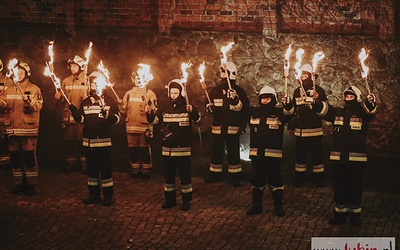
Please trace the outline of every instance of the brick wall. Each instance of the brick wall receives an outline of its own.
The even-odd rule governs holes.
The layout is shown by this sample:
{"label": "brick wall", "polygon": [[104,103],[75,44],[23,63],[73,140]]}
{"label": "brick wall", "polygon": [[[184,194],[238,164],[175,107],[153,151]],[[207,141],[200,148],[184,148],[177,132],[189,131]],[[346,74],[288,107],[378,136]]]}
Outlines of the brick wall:
{"label": "brick wall", "polygon": [[359,0],[355,1],[339,0],[201,0],[95,0],[74,0],[70,1],[52,0],[16,0],[12,1],[0,1],[0,20],[2,24],[15,25],[23,25],[32,24],[64,26],[70,29],[82,27],[119,27],[146,29],[157,29],[162,32],[169,32],[182,29],[215,31],[262,32],[270,34],[283,33],[353,34],[364,35],[378,35],[384,37],[393,36],[398,29],[399,23],[399,7],[394,0]]}

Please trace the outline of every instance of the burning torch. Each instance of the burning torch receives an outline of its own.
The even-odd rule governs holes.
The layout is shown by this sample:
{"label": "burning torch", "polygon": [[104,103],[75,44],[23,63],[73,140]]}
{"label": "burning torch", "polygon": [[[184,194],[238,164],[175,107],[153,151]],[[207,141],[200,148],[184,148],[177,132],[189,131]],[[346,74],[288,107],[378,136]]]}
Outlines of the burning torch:
{"label": "burning torch", "polygon": [[285,79],[284,94],[286,98],[288,94],[288,80],[290,64],[289,60],[292,50],[291,48],[292,44],[290,44],[286,52],[284,62],[284,75]]}
{"label": "burning torch", "polygon": [[47,64],[46,65],[44,73],[45,76],[49,76],[55,86],[56,90],[56,91],[60,91],[60,92],[65,99],[67,101],[68,105],[72,105],[70,101],[63,90],[62,90],[60,81],[57,77],[54,72],[54,64],[53,66],[54,60],[54,53],[53,51],[54,41],[50,41],[49,43],[48,52],[50,59],[50,61],[45,63]]}
{"label": "burning torch", "polygon": [[25,100],[25,96],[18,81],[18,68],[17,63],[18,65],[18,60],[15,58],[9,61],[8,68],[9,70],[6,75],[7,78],[11,78],[12,77],[14,83],[17,87],[20,92],[22,99]]}
{"label": "burning torch", "polygon": [[87,78],[88,68],[90,53],[91,55],[92,45],[93,45],[92,42],[90,42],[87,50],[85,54],[86,61],[84,65],[85,81],[87,85],[87,91],[90,91],[90,88],[89,83]]}
{"label": "burning torch", "polygon": [[361,68],[361,75],[365,82],[366,88],[369,96],[371,93],[368,82],[367,78],[369,70],[369,69],[370,68],[365,65],[365,61],[368,56],[368,54],[364,48],[362,48],[361,53],[359,55],[360,62]]}
{"label": "burning torch", "polygon": [[209,104],[211,105],[212,103],[209,95],[207,91],[207,87],[205,83],[204,72],[205,68],[205,64],[204,62],[200,65],[199,70],[199,74],[201,87],[202,87],[205,93]]}
{"label": "burning torch", "polygon": [[104,74],[106,83],[107,83],[107,86],[110,87],[110,88],[117,99],[118,102],[120,99],[113,87],[115,85],[111,83],[109,77],[109,72],[107,68],[105,68],[104,64],[103,66],[102,59],[98,65],[98,69]]}
{"label": "burning torch", "polygon": [[297,62],[295,63],[294,68],[296,72],[295,76],[300,85],[300,92],[301,96],[305,97],[305,98],[307,97],[306,92],[304,88],[303,83],[301,79],[301,76],[302,72],[300,69],[302,58],[303,53],[304,55],[304,50],[300,48],[300,49],[297,50],[296,55]]}
{"label": "burning torch", "polygon": [[190,61],[187,63],[182,63],[181,66],[181,75],[180,79],[183,85],[184,91],[185,93],[186,105],[189,105],[189,100],[187,90],[186,84],[187,82],[188,74],[186,70],[192,65]]}
{"label": "burning torch", "polygon": [[234,42],[232,42],[225,46],[221,47],[222,56],[221,54],[220,58],[221,56],[221,65],[225,72],[227,76],[227,80],[229,89],[232,89],[229,76],[227,70],[226,65],[228,61],[227,62],[227,57],[226,55],[227,51],[231,49],[234,44]]}
{"label": "burning torch", "polygon": [[103,111],[105,111],[105,109],[104,96],[102,95],[103,91],[107,86],[108,84],[106,79],[105,76],[102,76],[102,73],[98,73],[100,74],[96,74],[96,79],[94,80],[97,86],[96,88],[96,92],[97,96],[99,96],[100,100],[99,98],[100,105]]}
{"label": "burning torch", "polygon": [[315,72],[317,67],[318,61],[319,61],[324,58],[325,58],[325,54],[321,51],[320,51],[316,53],[315,52],[312,62],[312,69],[311,76],[312,74],[313,87],[314,91],[316,91],[315,84]]}
{"label": "burning torch", "polygon": [[142,89],[142,93],[143,101],[145,101],[146,105],[148,105],[148,102],[147,98],[146,93],[147,92],[146,87],[149,81],[153,79],[153,75],[150,72],[150,65],[140,63],[139,65],[138,63],[139,69],[137,70],[137,74],[139,78],[139,82],[138,86]]}

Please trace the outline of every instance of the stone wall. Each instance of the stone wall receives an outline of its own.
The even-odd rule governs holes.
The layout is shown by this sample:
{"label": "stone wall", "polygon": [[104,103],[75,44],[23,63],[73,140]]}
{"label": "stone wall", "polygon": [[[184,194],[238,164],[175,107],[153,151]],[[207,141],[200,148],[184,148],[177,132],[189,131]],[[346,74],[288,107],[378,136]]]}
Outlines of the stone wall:
{"label": "stone wall", "polygon": [[[130,75],[132,71],[136,71],[138,62],[150,64],[154,79],[147,86],[155,91],[161,104],[167,101],[164,86],[171,80],[178,77],[181,63],[190,61],[194,64],[189,70],[188,91],[190,100],[203,114],[203,119],[193,130],[195,168],[205,167],[208,163],[210,152],[210,129],[212,117],[204,112],[205,96],[198,79],[198,67],[204,60],[206,67],[205,75],[207,87],[213,87],[219,79],[217,72],[220,62],[220,48],[234,40],[235,44],[228,54],[229,59],[236,63],[238,68],[238,84],[246,90],[253,105],[257,103],[257,91],[267,84],[273,86],[279,95],[282,96],[284,85],[282,60],[289,43],[293,43],[293,49],[303,48],[305,52],[303,62],[310,62],[314,53],[321,50],[326,54],[326,58],[321,61],[317,70],[319,76],[317,83],[326,91],[330,103],[334,105],[342,104],[342,91],[349,84],[357,85],[366,95],[365,86],[360,74],[358,55],[362,47],[370,51],[366,64],[370,67],[369,82],[372,92],[376,94],[378,99],[378,112],[375,119],[370,125],[368,137],[368,152],[372,155],[391,158],[400,156],[400,111],[400,84],[400,47],[398,42],[393,40],[382,40],[374,37],[282,34],[275,37],[246,33],[177,31],[170,34],[161,34],[156,31],[120,29],[77,29],[72,36],[65,33],[62,28],[9,28],[1,30],[0,38],[0,57],[6,66],[8,61],[14,57],[25,60],[29,63],[33,71],[31,79],[41,87],[44,99],[38,152],[43,156],[39,160],[52,165],[61,155],[59,111],[53,98],[54,88],[50,79],[43,75],[45,64],[49,59],[47,53],[48,42],[54,39],[55,65],[55,72],[60,79],[68,75],[66,64],[67,59],[74,54],[84,56],[89,42],[93,41],[93,48],[88,71],[95,70],[101,59],[110,72],[110,78],[115,84],[115,89],[120,97],[132,86]],[[114,154],[115,164],[129,168],[126,153],[126,140],[124,134],[124,124],[116,126],[114,133],[116,143]],[[289,95],[297,88],[292,68],[289,79]],[[153,146],[153,152],[157,163],[159,141],[157,137]],[[331,126],[326,124],[326,142],[329,147]],[[292,67],[296,61],[294,51],[290,59]],[[289,139],[285,143],[293,144],[293,140]],[[242,137],[245,145],[248,136]],[[53,154],[47,154],[49,149]]]}

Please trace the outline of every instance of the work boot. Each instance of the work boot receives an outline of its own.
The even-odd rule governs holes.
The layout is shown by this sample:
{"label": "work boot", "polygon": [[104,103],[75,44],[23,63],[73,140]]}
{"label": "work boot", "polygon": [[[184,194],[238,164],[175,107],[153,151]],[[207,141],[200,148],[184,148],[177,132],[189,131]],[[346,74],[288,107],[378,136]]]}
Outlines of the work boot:
{"label": "work boot", "polygon": [[349,213],[350,223],[355,227],[359,227],[361,226],[360,213]]}
{"label": "work boot", "polygon": [[330,225],[335,225],[342,224],[346,222],[347,214],[345,213],[339,213],[335,211],[334,214],[333,218],[330,219],[329,222]]}
{"label": "work boot", "polygon": [[103,201],[102,206],[111,206],[114,202],[112,198],[112,196],[105,196]]}
{"label": "work boot", "polygon": [[142,179],[149,179],[150,177],[150,173],[142,173],[142,177],[141,175]]}
{"label": "work boot", "polygon": [[165,197],[165,201],[162,205],[162,209],[172,208],[173,207],[177,205],[176,198],[176,191],[165,191],[164,194]]}
{"label": "work boot", "polygon": [[33,185],[27,185],[26,188],[25,195],[28,196],[34,196],[35,194],[35,186]]}
{"label": "work boot", "polygon": [[190,202],[192,199],[192,192],[188,192],[190,193],[182,193],[182,198],[183,204],[181,206],[181,210],[184,211],[188,211],[190,208]]}
{"label": "work boot", "polygon": [[247,210],[247,215],[254,215],[261,214],[262,212],[262,200],[263,190],[259,188],[255,187],[253,187],[252,190],[252,204],[251,208]]}
{"label": "work boot", "polygon": [[90,196],[90,195],[85,199],[84,198],[83,203],[86,204],[92,204],[100,202],[100,197],[98,196]]}
{"label": "work boot", "polygon": [[209,172],[205,179],[205,183],[216,183],[221,181],[221,173],[219,173]]}
{"label": "work boot", "polygon": [[237,187],[241,186],[240,175],[240,173],[238,173],[232,174],[231,172],[230,176],[231,184],[234,186],[232,187]]}
{"label": "work boot", "polygon": [[190,208],[190,203],[188,202],[183,202],[183,204],[181,206],[181,210],[184,211],[188,211]]}
{"label": "work boot", "polygon": [[304,183],[305,179],[306,175],[305,177],[306,173],[304,172],[295,172],[295,175],[294,186],[298,187],[302,187]]}
{"label": "work boot", "polygon": [[273,191],[272,195],[273,195],[275,214],[276,215],[280,217],[284,216],[285,214],[285,212],[283,208],[283,190],[279,189],[274,191]]}
{"label": "work boot", "polygon": [[18,194],[24,192],[25,192],[26,188],[26,185],[21,184],[19,185],[15,185],[10,191],[11,194]]}
{"label": "work boot", "polygon": [[317,187],[324,187],[324,174],[323,172],[321,173],[315,173],[313,174],[314,178],[314,183],[315,183]]}
{"label": "work boot", "polygon": [[86,166],[82,166],[81,171],[82,174],[87,174],[87,167]]}

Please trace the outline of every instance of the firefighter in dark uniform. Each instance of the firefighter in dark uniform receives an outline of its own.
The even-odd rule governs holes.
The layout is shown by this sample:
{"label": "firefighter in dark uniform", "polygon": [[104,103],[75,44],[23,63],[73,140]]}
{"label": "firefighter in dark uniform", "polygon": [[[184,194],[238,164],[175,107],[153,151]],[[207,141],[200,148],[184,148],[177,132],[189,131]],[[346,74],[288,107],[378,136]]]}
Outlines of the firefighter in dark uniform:
{"label": "firefighter in dark uniform", "polygon": [[360,216],[361,212],[362,182],[363,172],[367,162],[366,145],[365,141],[367,134],[368,125],[374,117],[376,112],[376,102],[374,94],[367,95],[367,100],[363,103],[361,92],[356,86],[350,86],[343,92],[345,103],[344,107],[334,107],[318,100],[313,105],[314,109],[326,120],[332,122],[334,128],[333,132],[330,159],[333,164],[333,180],[335,207],[334,216],[329,221],[330,224],[340,224],[345,222],[348,216],[352,225],[358,227],[361,225]]}
{"label": "firefighter in dark uniform", "polygon": [[277,97],[274,89],[269,86],[264,86],[259,93],[259,107],[250,107],[250,118],[249,122],[250,130],[250,157],[252,161],[252,207],[246,211],[249,216],[262,213],[262,198],[264,189],[267,182],[271,191],[274,202],[275,214],[282,217],[285,213],[283,207],[283,182],[281,172],[282,147],[284,127],[291,117],[294,111],[293,105],[287,96],[283,98],[283,107],[277,106]]}
{"label": "firefighter in dark uniform", "polygon": [[36,150],[39,130],[40,116],[40,111],[43,106],[43,100],[40,88],[35,84],[30,81],[31,70],[28,64],[23,61],[18,61],[15,66],[13,74],[13,85],[7,88],[1,97],[0,107],[0,111],[8,113],[7,119],[5,122],[6,130],[9,140],[9,147],[12,170],[16,185],[11,189],[11,193],[16,194],[23,192],[28,196],[32,196],[36,193],[35,188],[38,183],[38,175],[39,169],[36,157]]}
{"label": "firefighter in dark uniform", "polygon": [[[207,105],[206,111],[213,115],[212,134],[212,150],[211,161],[208,174],[205,179],[206,183],[220,182],[221,178],[223,160],[224,156],[225,142],[227,147],[228,167],[228,171],[232,183],[235,187],[240,186],[240,175],[242,171],[240,156],[240,145],[239,138],[241,134],[245,132],[245,127],[247,126],[249,102],[247,95],[243,88],[236,84],[237,70],[236,66],[233,62],[228,62],[220,68],[221,83],[213,88],[210,93],[210,98],[213,105]],[[229,88],[228,80],[232,87]]]}
{"label": "firefighter in dark uniform", "polygon": [[89,77],[91,88],[89,97],[83,100],[79,109],[72,104],[69,106],[75,121],[84,124],[83,131],[83,143],[88,171],[87,170],[89,196],[82,202],[85,204],[92,204],[100,201],[100,185],[102,186],[104,198],[102,206],[111,206],[113,202],[113,185],[111,163],[111,148],[112,144],[111,137],[111,131],[112,125],[117,124],[120,120],[120,116],[117,103],[106,92],[102,93],[102,86],[105,86],[105,78],[100,71],[94,71]]}
{"label": "firefighter in dark uniform", "polygon": [[296,152],[295,175],[295,186],[301,187],[304,181],[305,181],[307,168],[307,155],[310,153],[312,157],[312,169],[315,183],[318,187],[322,187],[324,184],[324,171],[322,143],[323,135],[322,122],[322,118],[317,115],[311,108],[308,102],[306,102],[306,98],[317,99],[321,101],[328,101],[324,90],[319,86],[314,84],[311,73],[313,68],[308,64],[305,64],[299,69],[302,70],[301,81],[302,81],[305,93],[304,94],[301,87],[296,88],[294,92],[293,97],[295,108],[295,115],[288,127],[289,133],[293,131],[296,138]]}
{"label": "firefighter in dark uniform", "polygon": [[[57,90],[54,95],[56,100],[63,104],[62,113],[62,135],[64,142],[66,154],[66,163],[65,170],[68,172],[72,171],[78,168],[85,174],[87,170],[86,163],[82,146],[82,134],[83,124],[75,122],[69,110],[67,101],[63,97],[60,90]],[[76,107],[80,107],[81,102],[87,97],[89,91],[86,81],[86,76],[84,70],[85,63],[84,59],[77,55],[75,55],[67,61],[68,68],[72,74],[62,81],[61,88],[70,102]]]}
{"label": "firefighter in dark uniform", "polygon": [[149,123],[159,126],[161,134],[163,135],[162,150],[165,172],[165,185],[164,189],[165,201],[162,205],[162,209],[170,208],[177,205],[176,196],[176,186],[175,182],[176,170],[177,167],[181,183],[182,201],[181,210],[186,211],[190,209],[190,202],[192,198],[191,165],[190,162],[191,148],[192,122],[198,122],[202,118],[196,108],[191,105],[186,103],[181,81],[177,78],[168,83],[168,94],[170,101],[167,105],[160,105],[160,108],[155,114],[150,106],[146,106],[147,118]]}

